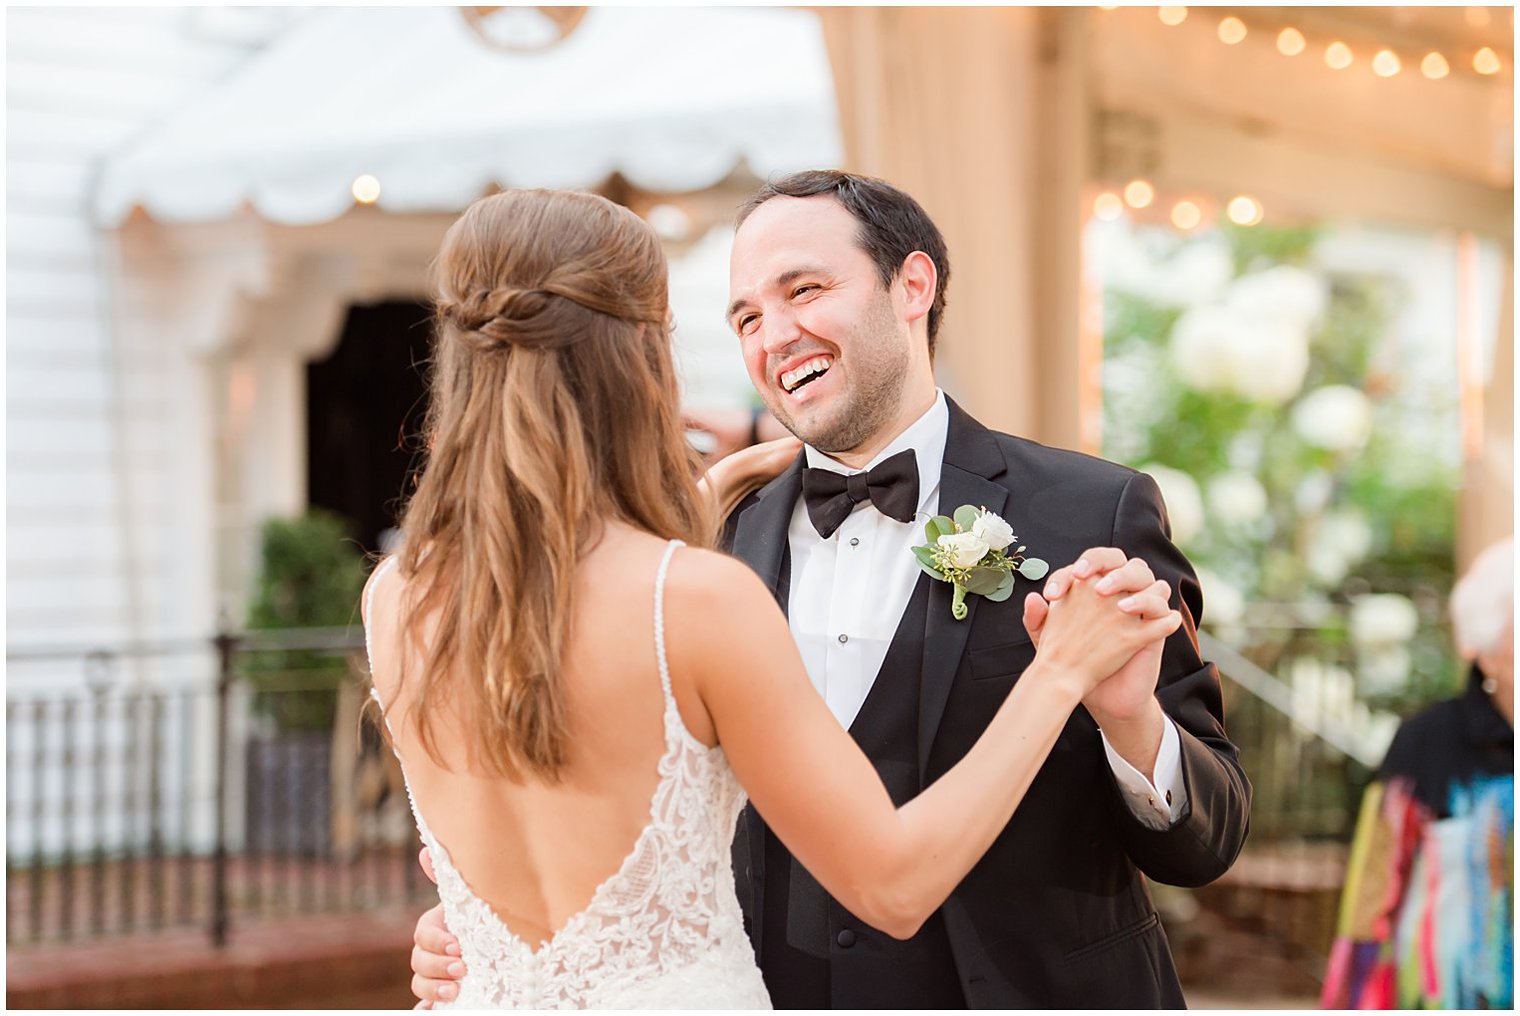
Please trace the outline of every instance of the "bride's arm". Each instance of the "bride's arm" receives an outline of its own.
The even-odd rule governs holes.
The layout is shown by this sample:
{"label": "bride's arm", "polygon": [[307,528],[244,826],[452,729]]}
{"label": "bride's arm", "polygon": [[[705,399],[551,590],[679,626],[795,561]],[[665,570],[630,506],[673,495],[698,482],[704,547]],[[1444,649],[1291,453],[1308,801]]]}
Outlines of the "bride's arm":
{"label": "bride's arm", "polygon": [[675,557],[667,590],[667,641],[673,673],[688,675],[733,768],[758,810],[783,842],[833,896],[859,917],[895,937],[910,938],[963,878],[1006,825],[1072,712],[1085,693],[1142,647],[1174,631],[1181,618],[1167,608],[1163,592],[1144,593],[1149,621],[1124,613],[1083,585],[1051,608],[1038,653],[976,745],[957,765],[912,801],[895,808],[875,769],[811,686],[783,615],[761,582],[741,562],[714,554],[689,552]]}
{"label": "bride's arm", "polygon": [[784,437],[739,450],[714,463],[699,481],[699,488],[711,498],[717,507],[717,518],[726,518],[750,492],[762,486],[787,468],[796,457],[802,446],[801,440],[791,437]]}

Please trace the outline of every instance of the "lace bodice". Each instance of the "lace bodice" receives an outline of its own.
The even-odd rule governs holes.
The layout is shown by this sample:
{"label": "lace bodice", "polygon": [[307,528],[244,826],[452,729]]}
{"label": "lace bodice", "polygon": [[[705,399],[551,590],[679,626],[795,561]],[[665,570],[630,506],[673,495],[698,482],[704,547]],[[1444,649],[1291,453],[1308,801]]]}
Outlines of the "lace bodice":
{"label": "lace bodice", "polygon": [[459,941],[468,972],[452,1005],[461,1008],[593,1008],[770,1007],[735,897],[730,847],[744,795],[720,747],[708,748],[688,733],[672,693],[664,640],[663,590],[670,559],[680,541],[669,543],[655,580],[654,633],[664,702],[663,719],[665,749],[658,763],[658,782],[650,802],[649,819],[619,869],[596,889],[590,902],[535,951],[504,924],[455,867],[447,850],[433,835],[414,797],[410,801],[421,839],[431,851],[447,925]]}

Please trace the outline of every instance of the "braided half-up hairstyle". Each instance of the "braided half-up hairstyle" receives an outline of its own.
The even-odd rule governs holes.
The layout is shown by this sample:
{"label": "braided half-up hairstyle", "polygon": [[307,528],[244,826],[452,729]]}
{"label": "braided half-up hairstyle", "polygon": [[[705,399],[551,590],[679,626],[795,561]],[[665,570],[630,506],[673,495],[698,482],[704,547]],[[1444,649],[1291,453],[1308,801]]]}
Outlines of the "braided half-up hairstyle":
{"label": "braided half-up hairstyle", "polygon": [[655,233],[630,210],[582,191],[512,190],[478,200],[448,229],[435,264],[436,332],[425,439],[428,459],[402,519],[401,573],[408,578],[400,630],[425,651],[412,700],[420,742],[440,765],[435,714],[452,697],[461,721],[473,726],[479,761],[494,775],[555,780],[566,761],[567,718],[561,667],[572,623],[572,594],[579,564],[613,518],[660,537],[711,547],[716,522],[695,481],[697,459],[685,439],[670,343],[666,261]]}

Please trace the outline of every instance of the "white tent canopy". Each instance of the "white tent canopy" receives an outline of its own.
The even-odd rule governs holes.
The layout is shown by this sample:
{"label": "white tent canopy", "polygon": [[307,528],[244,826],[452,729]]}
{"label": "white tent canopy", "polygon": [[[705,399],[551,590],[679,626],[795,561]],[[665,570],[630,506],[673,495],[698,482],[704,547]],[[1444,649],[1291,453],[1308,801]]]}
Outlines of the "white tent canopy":
{"label": "white tent canopy", "polygon": [[118,226],[138,205],[163,222],[225,219],[247,204],[270,221],[302,225],[334,219],[353,205],[353,180],[368,173],[380,180],[379,206],[397,212],[458,210],[492,186],[590,187],[617,170],[637,186],[662,192],[707,188],[744,163],[759,175],[838,163],[842,153],[828,59],[817,17],[802,10],[728,8],[592,8],[568,39],[543,52],[519,53],[491,47],[472,31],[458,8],[328,8],[310,14],[233,77],[148,131],[104,164],[95,196],[95,214],[106,227]]}

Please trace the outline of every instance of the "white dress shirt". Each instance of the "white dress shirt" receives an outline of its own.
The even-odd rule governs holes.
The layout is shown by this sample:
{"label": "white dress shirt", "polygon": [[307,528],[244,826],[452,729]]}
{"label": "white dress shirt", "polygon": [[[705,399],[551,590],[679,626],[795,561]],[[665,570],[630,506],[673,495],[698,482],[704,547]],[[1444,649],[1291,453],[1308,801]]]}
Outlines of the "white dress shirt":
{"label": "white dress shirt", "polygon": [[[930,408],[867,464],[866,470],[907,449],[914,450],[919,476],[918,517],[912,523],[901,523],[862,502],[828,540],[820,537],[799,497],[789,527],[791,570],[788,618],[810,679],[842,726],[850,727],[876,680],[921,571],[910,549],[923,541],[923,520],[936,513],[949,420],[946,399],[941,391]],[[1168,717],[1156,766],[1154,785],[1112,749],[1104,735],[1104,747],[1128,806],[1141,822],[1154,829],[1167,829],[1181,813],[1186,799],[1180,768],[1180,746],[1177,731]],[[810,446],[804,446],[807,465],[849,475],[856,472]]]}

